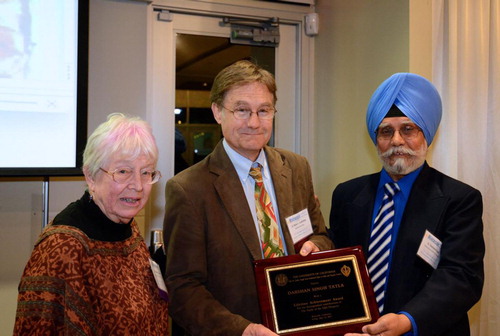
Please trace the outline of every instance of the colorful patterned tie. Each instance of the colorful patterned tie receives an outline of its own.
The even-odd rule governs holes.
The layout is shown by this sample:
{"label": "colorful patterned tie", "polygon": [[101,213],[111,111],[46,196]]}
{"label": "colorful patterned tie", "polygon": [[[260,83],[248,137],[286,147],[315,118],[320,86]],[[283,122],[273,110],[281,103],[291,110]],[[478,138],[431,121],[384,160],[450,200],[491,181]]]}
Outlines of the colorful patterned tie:
{"label": "colorful patterned tie", "polygon": [[283,243],[280,236],[276,218],[269,194],[267,192],[264,186],[261,170],[262,166],[258,165],[257,167],[252,167],[249,174],[255,181],[255,192],[254,190],[257,218],[259,223],[260,229],[261,242],[264,258],[268,258],[279,257],[284,255]]}
{"label": "colorful patterned tie", "polygon": [[369,256],[367,262],[368,268],[380,313],[382,313],[384,308],[385,294],[385,290],[389,267],[389,260],[393,227],[394,212],[394,202],[393,198],[396,193],[400,191],[399,186],[395,183],[386,183],[384,186],[384,195],[380,209],[376,217],[372,231],[368,251]]}

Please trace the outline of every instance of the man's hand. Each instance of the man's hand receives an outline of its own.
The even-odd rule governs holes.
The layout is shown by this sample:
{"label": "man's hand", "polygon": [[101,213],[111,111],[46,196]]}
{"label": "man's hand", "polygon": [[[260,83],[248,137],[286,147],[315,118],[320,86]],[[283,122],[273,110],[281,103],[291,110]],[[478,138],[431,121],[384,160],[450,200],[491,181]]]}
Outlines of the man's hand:
{"label": "man's hand", "polygon": [[305,256],[309,255],[312,252],[319,252],[320,250],[314,243],[310,241],[306,241],[302,246],[300,251],[300,255]]}
{"label": "man's hand", "polygon": [[250,323],[244,331],[242,335],[243,336],[278,336],[276,333],[272,332],[272,331],[261,324]]}
{"label": "man's hand", "polygon": [[344,336],[358,336],[362,335],[367,336],[398,336],[410,331],[412,327],[410,321],[406,315],[389,313],[380,317],[376,323],[368,325],[365,325],[362,329],[362,333],[348,333]]}

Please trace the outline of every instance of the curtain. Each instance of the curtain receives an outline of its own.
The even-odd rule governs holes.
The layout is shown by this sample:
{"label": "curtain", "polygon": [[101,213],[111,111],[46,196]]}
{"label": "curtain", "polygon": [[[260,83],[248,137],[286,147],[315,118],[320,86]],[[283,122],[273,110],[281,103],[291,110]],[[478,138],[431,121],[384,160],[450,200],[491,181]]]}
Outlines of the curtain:
{"label": "curtain", "polygon": [[471,323],[472,335],[479,336],[497,335],[500,331],[500,122],[500,0],[433,0],[433,81],[442,95],[443,103],[443,117],[438,135],[433,145],[430,160],[434,167],[480,190],[483,196],[484,208],[483,218],[486,247],[485,266],[485,284],[481,300],[469,313]]}

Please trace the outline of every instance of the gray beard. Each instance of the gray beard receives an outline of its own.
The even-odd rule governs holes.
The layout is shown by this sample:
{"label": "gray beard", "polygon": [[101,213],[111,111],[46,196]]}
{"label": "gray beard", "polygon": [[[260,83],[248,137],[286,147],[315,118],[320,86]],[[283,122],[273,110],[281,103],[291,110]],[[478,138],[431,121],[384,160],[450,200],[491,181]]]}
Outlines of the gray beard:
{"label": "gray beard", "polygon": [[[427,150],[427,146],[425,144],[422,149],[417,152],[408,149],[392,148],[383,153],[378,150],[378,155],[380,159],[385,170],[391,175],[406,175],[414,171],[420,167],[424,163]],[[410,155],[410,159],[401,158],[397,158],[392,165],[389,162],[389,156],[395,151],[401,151]],[[419,155],[421,151],[423,152],[422,155]]]}
{"label": "gray beard", "polygon": [[401,158],[400,159],[396,159],[396,160],[392,166],[386,160],[382,159],[382,163],[386,171],[391,175],[406,175],[417,169],[422,164],[417,164],[416,165],[417,161],[412,159],[410,163],[411,164],[407,164],[405,159]]}

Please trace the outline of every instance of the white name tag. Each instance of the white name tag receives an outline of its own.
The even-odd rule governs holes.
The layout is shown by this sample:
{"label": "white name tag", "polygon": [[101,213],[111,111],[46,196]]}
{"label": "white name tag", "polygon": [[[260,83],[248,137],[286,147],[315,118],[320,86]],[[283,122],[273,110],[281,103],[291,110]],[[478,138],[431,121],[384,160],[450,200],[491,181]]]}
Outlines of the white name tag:
{"label": "white name tag", "polygon": [[313,234],[313,230],[310,218],[308,212],[307,208],[293,215],[286,218],[286,222],[288,226],[294,244],[309,236]]}
{"label": "white name tag", "polygon": [[161,270],[159,266],[153,259],[149,258],[149,260],[151,267],[152,272],[155,279],[155,281],[159,289],[160,297],[161,297],[167,301],[168,301],[168,292],[162,275]]}
{"label": "white name tag", "polygon": [[437,268],[440,258],[440,254],[442,243],[440,240],[427,230],[426,230],[418,250],[417,255],[421,257],[425,261],[435,269]]}

